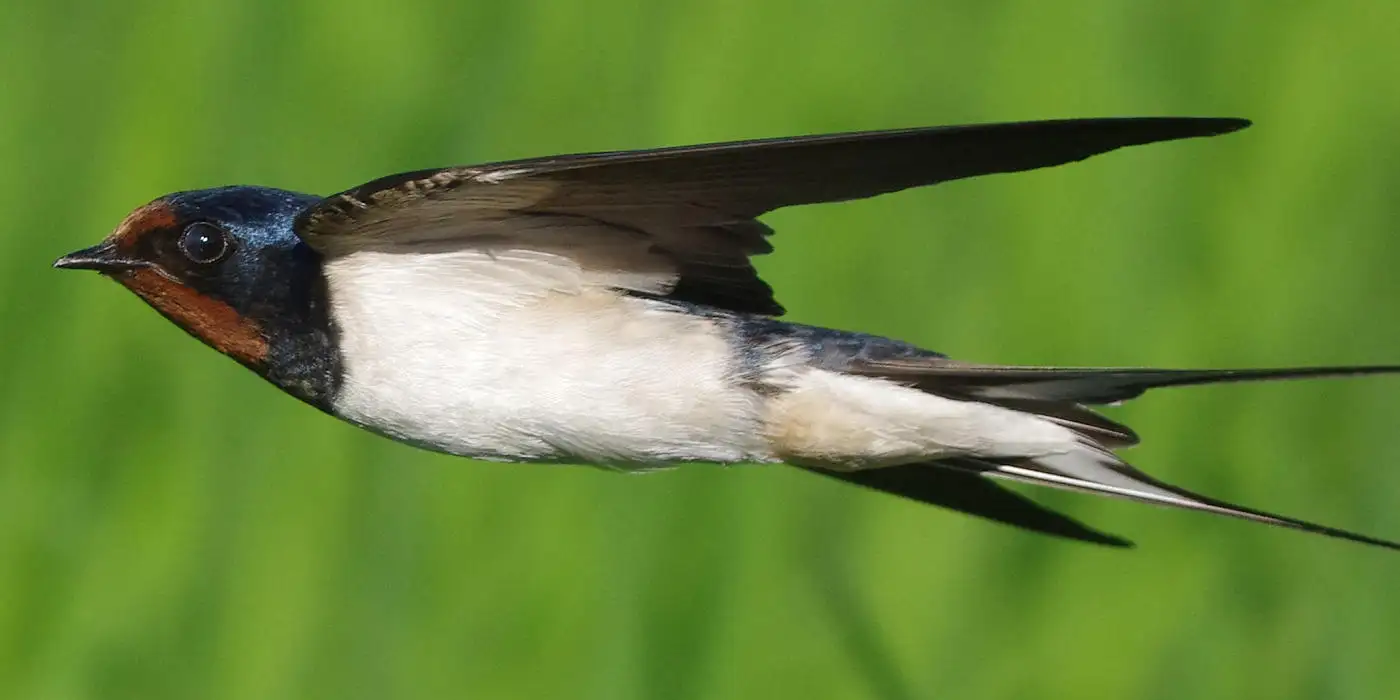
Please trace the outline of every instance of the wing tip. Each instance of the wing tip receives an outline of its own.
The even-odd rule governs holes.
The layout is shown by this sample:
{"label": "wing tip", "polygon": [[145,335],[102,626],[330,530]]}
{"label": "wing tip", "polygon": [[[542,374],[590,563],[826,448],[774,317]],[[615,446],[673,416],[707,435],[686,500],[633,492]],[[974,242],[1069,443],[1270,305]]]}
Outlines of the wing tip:
{"label": "wing tip", "polygon": [[1195,125],[1200,127],[1209,135],[1221,135],[1236,132],[1252,126],[1253,122],[1249,119],[1236,117],[1196,117],[1187,119]]}
{"label": "wing tip", "polygon": [[1203,116],[1200,120],[1200,125],[1207,129],[1207,136],[1219,136],[1230,133],[1241,132],[1255,124],[1251,120],[1234,116]]}
{"label": "wing tip", "polygon": [[811,466],[800,466],[803,470],[913,501],[954,511],[1004,525],[1031,534],[1120,549],[1135,548],[1132,541],[1097,530],[1077,520],[1042,505],[1013,490],[1003,488],[981,476],[984,469],[954,460],[945,462],[917,463],[858,471],[833,471]]}
{"label": "wing tip", "polygon": [[1229,117],[1220,119],[1224,123],[1225,133],[1237,131],[1253,126],[1253,121],[1247,118]]}
{"label": "wing tip", "polygon": [[1136,549],[1136,543],[1130,540],[1124,538],[1094,530],[1086,527],[1085,529],[1091,534],[1081,540],[1094,544],[1121,549]]}
{"label": "wing tip", "polygon": [[1151,142],[1181,139],[1219,136],[1239,131],[1252,126],[1253,122],[1248,119],[1236,117],[1149,117],[1125,118],[1121,120],[1125,127],[1142,135],[1143,126]]}

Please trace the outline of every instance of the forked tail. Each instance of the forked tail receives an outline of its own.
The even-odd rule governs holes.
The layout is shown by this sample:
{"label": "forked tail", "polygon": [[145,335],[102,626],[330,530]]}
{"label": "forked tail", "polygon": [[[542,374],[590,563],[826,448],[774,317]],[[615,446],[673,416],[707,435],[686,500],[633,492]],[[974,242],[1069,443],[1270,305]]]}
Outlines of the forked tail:
{"label": "forked tail", "polygon": [[875,469],[839,472],[813,470],[841,480],[1050,535],[1113,546],[1130,546],[1129,541],[1097,531],[993,483],[995,479],[1090,493],[1234,517],[1399,550],[1399,543],[1232,504],[1169,485],[1132,467],[1111,451],[1139,442],[1132,430],[1089,409],[1086,404],[1107,404],[1134,398],[1153,388],[1231,382],[1400,373],[1400,366],[1368,366],[1227,370],[1187,370],[1025,367],[960,364],[940,357],[919,357],[861,363],[848,372],[890,380],[952,399],[987,403],[1039,416],[1075,431],[1079,441],[1068,451],[1042,456],[967,456]]}

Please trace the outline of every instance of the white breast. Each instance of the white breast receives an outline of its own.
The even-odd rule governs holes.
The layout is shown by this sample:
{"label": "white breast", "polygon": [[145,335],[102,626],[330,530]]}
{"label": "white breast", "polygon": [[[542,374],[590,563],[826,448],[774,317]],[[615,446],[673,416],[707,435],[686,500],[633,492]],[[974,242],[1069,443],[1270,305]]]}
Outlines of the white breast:
{"label": "white breast", "polygon": [[326,263],[333,318],[339,331],[345,379],[333,407],[339,416],[386,435],[445,452],[488,459],[590,461],[617,464],[657,464],[674,461],[772,461],[760,424],[760,398],[735,380],[737,356],[714,322],[592,284],[570,259],[544,252],[525,250],[465,250],[434,254],[359,252]]}

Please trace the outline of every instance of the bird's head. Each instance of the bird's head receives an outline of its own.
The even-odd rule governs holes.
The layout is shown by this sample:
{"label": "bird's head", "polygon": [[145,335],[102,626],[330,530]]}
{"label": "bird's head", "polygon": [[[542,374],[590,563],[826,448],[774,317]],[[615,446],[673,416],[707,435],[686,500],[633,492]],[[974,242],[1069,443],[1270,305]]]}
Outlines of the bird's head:
{"label": "bird's head", "polygon": [[323,353],[332,333],[327,319],[325,286],[319,255],[299,239],[292,226],[296,216],[321,198],[276,189],[240,186],[168,194],[134,211],[100,244],[61,257],[53,264],[60,269],[92,269],[119,282],[187,332],[302,398],[318,404],[317,390],[300,377],[309,355]]}

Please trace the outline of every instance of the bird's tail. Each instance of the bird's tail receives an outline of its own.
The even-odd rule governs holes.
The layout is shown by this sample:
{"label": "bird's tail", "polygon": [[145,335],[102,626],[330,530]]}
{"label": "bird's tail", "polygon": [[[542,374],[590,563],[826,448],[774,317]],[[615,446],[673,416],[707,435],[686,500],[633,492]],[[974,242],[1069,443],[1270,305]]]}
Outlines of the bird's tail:
{"label": "bird's tail", "polygon": [[917,357],[855,363],[845,372],[883,378],[912,385],[935,394],[995,402],[1000,399],[1091,404],[1111,404],[1138,397],[1148,390],[1157,388],[1235,382],[1357,376],[1400,373],[1400,365],[1345,366],[1249,369],[1171,369],[1038,367],[965,364],[939,357]]}
{"label": "bird's tail", "polygon": [[1116,497],[1158,505],[1219,514],[1399,550],[1399,543],[1231,504],[1164,483],[1132,467],[1111,451],[1139,442],[1132,430],[1089,409],[1086,404],[1113,403],[1133,398],[1152,388],[1228,382],[1400,373],[1400,366],[1369,366],[1229,370],[1190,370],[1016,367],[960,364],[946,359],[929,357],[865,363],[852,372],[894,381],[949,398],[993,404],[1042,417],[1075,431],[1079,439],[1071,450],[1044,456],[962,457],[876,469],[825,473],[838,479],[1036,531],[1100,544],[1126,546],[1129,542],[1088,527],[998,486],[992,480],[1017,482]]}

